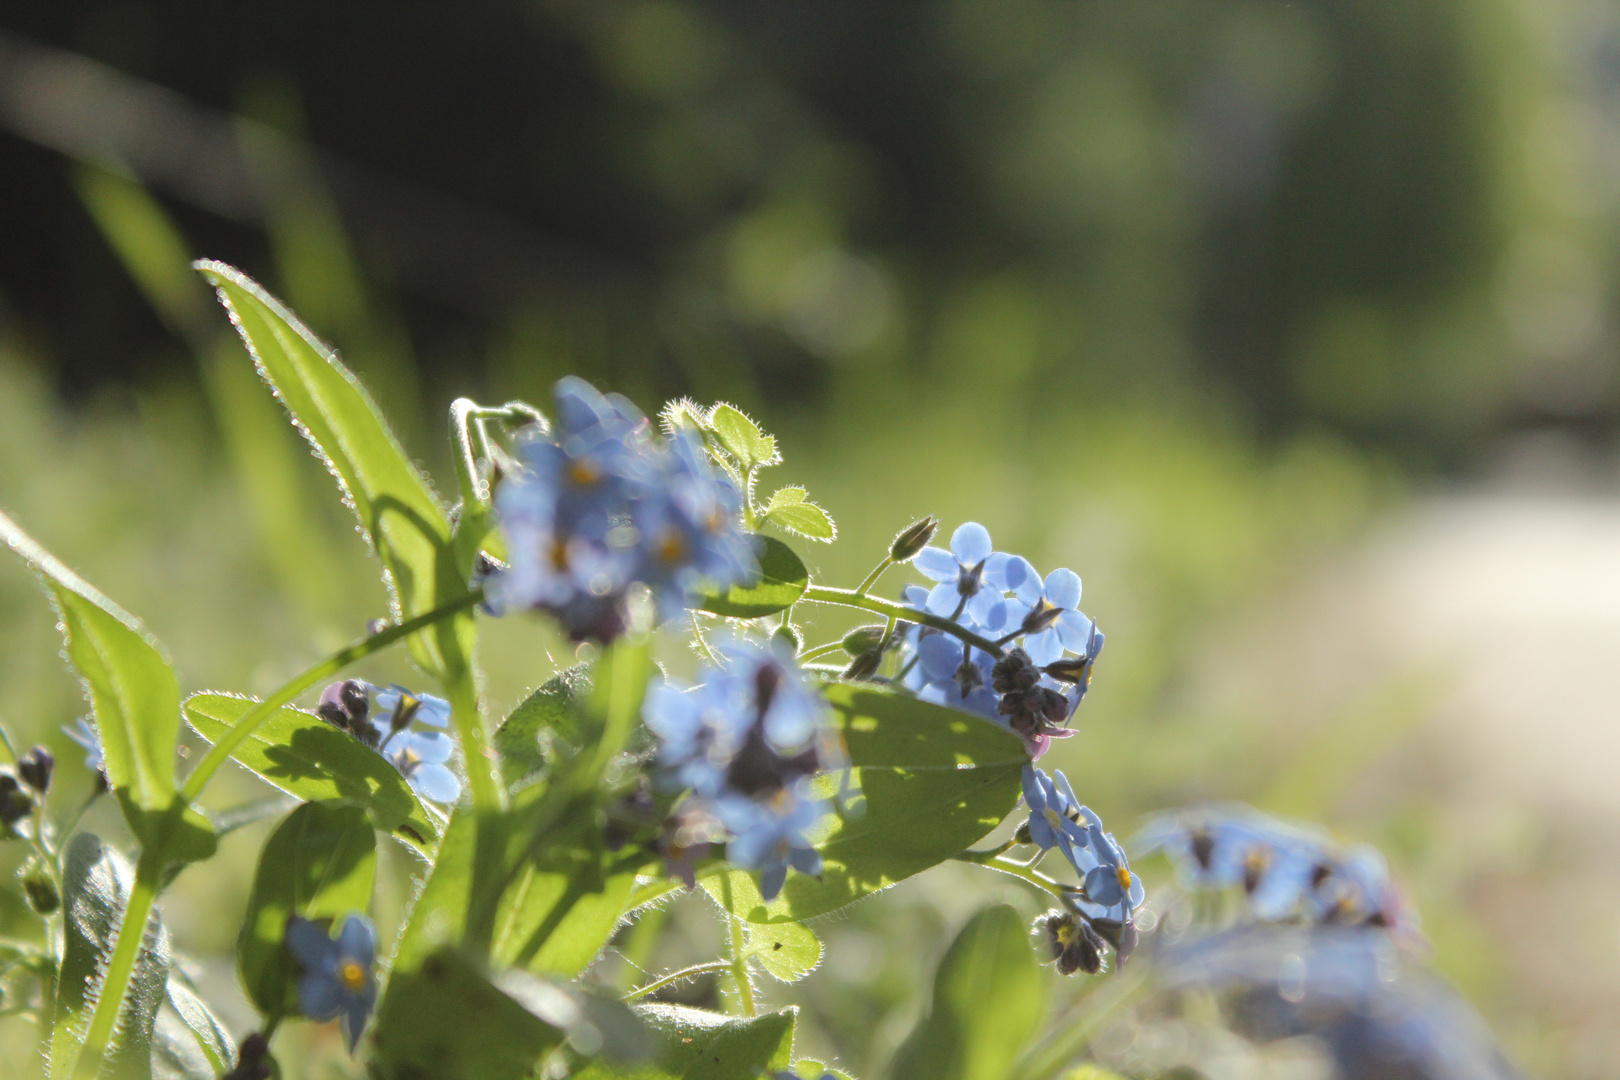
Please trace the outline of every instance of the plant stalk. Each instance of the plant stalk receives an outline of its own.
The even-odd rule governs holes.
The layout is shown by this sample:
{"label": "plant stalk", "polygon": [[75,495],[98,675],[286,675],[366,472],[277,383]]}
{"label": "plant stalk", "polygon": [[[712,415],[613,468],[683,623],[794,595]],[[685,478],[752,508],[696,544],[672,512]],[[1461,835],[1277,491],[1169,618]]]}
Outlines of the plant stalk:
{"label": "plant stalk", "polygon": [[998,659],[1006,655],[1001,646],[972,632],[952,621],[924,611],[868,596],[859,595],[856,591],[812,584],[807,586],[799,600],[860,609],[896,619],[924,625],[952,635]]}

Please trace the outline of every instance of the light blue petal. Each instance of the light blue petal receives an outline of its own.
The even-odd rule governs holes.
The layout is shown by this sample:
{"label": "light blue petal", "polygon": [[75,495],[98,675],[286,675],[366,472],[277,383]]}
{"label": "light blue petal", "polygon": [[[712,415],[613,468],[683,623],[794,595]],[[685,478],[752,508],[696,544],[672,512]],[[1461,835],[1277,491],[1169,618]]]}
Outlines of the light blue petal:
{"label": "light blue petal", "polygon": [[[1028,605],[1033,605],[1040,597],[1040,580],[1032,564],[1021,556],[997,553],[986,563],[986,577],[997,589],[1013,593]],[[991,576],[991,567],[996,569],[995,577]]]}
{"label": "light blue petal", "polygon": [[374,987],[369,987],[367,992],[348,995],[341,1019],[341,1025],[349,1053],[353,1056],[375,1001],[376,992]]}
{"label": "light blue petal", "polygon": [[369,971],[375,958],[377,936],[375,929],[369,920],[361,916],[352,914],[347,917],[336,941],[338,954],[344,959],[356,962]]}
{"label": "light blue petal", "polygon": [[[1054,786],[1063,799],[1062,809],[1066,812],[1078,806],[1078,802],[1064,773],[1060,770],[1055,770],[1053,776]],[[1086,843],[1082,838],[1081,843]]]}
{"label": "light blue petal", "polygon": [[313,971],[324,969],[333,963],[338,953],[338,948],[324,928],[315,922],[298,917],[288,920],[283,943],[296,960],[308,970]]}
{"label": "light blue petal", "polygon": [[422,765],[437,765],[448,761],[453,753],[454,741],[448,734],[437,732],[410,732],[408,736],[408,751]]}
{"label": "light blue petal", "polygon": [[1092,631],[1092,620],[1079,611],[1065,610],[1057,619],[1055,626],[1059,639],[1065,649],[1085,656]]}
{"label": "light blue petal", "polygon": [[1124,895],[1115,870],[1105,864],[1097,866],[1087,873],[1084,882],[1087,898],[1094,902],[1107,906],[1112,906],[1120,902]]}
{"label": "light blue petal", "polygon": [[297,985],[299,1008],[302,1014],[312,1020],[323,1021],[335,1018],[343,1008],[345,995],[334,974],[321,972],[309,972],[300,978]]}
{"label": "light blue petal", "polygon": [[1064,652],[1056,630],[1049,627],[1039,633],[1025,638],[1022,646],[1036,667],[1043,667],[1061,658]]}
{"label": "light blue petal", "polygon": [[414,768],[408,777],[409,784],[423,797],[431,801],[443,804],[453,804],[459,797],[461,789],[460,781],[452,771],[442,764],[425,764]]}
{"label": "light blue petal", "polygon": [[964,612],[973,623],[981,626],[1002,607],[1002,598],[995,592],[988,589],[982,589],[969,600]]}
{"label": "light blue petal", "polygon": [[975,522],[967,522],[957,528],[952,536],[950,550],[961,563],[970,567],[984,561],[992,554],[993,548],[989,532],[983,526]]}
{"label": "light blue petal", "polygon": [[760,881],[760,889],[761,897],[767,902],[773,901],[780,892],[785,880],[787,872],[787,865],[785,861],[774,864],[762,871]]}
{"label": "light blue petal", "polygon": [[924,608],[930,591],[922,586],[914,585],[907,585],[903,591],[902,596],[904,603],[915,608]]}
{"label": "light blue petal", "polygon": [[927,546],[912,561],[913,566],[925,576],[937,582],[955,582],[960,569],[959,561],[949,552],[934,546]]}
{"label": "light blue petal", "polygon": [[1021,785],[1026,805],[1032,816],[1041,814],[1045,807],[1046,802],[1043,783],[1044,773],[1030,765],[1025,765],[1021,773]]}
{"label": "light blue petal", "polygon": [[1082,590],[1082,583],[1080,577],[1069,569],[1061,568],[1051,572],[1045,579],[1043,593],[1048,602],[1059,608],[1070,609],[1077,608],[1080,602]]}
{"label": "light blue petal", "polygon": [[950,682],[963,659],[963,646],[957,639],[949,635],[938,633],[924,637],[918,647],[919,665],[932,682]]}
{"label": "light blue petal", "polygon": [[812,876],[819,875],[822,869],[822,858],[819,852],[811,848],[791,848],[788,858],[789,864],[801,873]]}
{"label": "light blue petal", "polygon": [[937,585],[929,592],[925,607],[930,612],[943,618],[949,618],[953,616],[962,599],[954,581]]}

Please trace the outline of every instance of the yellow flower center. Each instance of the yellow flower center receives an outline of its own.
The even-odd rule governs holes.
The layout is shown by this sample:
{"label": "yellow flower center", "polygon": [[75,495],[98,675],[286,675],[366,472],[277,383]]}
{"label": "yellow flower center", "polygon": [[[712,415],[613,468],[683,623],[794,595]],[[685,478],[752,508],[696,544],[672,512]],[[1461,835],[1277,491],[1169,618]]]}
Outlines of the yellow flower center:
{"label": "yellow flower center", "polygon": [[358,963],[352,960],[344,963],[339,972],[340,979],[346,989],[352,992],[357,992],[365,987],[367,976],[366,970]]}
{"label": "yellow flower center", "polygon": [[1058,830],[1062,828],[1063,820],[1062,816],[1052,808],[1049,807],[1044,810],[1046,820],[1054,830]]}
{"label": "yellow flower center", "polygon": [[1117,879],[1121,888],[1128,891],[1131,887],[1133,879],[1130,871],[1123,867],[1119,867],[1116,872]]}
{"label": "yellow flower center", "polygon": [[657,550],[659,558],[665,565],[672,566],[678,564],[685,555],[685,544],[680,534],[673,529],[664,534],[659,543]]}
{"label": "yellow flower center", "polygon": [[1076,930],[1074,926],[1069,924],[1063,924],[1057,928],[1055,934],[1058,944],[1066,946],[1073,943],[1076,937]]}
{"label": "yellow flower center", "polygon": [[568,470],[569,479],[578,487],[588,487],[596,483],[602,475],[602,471],[594,460],[586,458],[571,461]]}

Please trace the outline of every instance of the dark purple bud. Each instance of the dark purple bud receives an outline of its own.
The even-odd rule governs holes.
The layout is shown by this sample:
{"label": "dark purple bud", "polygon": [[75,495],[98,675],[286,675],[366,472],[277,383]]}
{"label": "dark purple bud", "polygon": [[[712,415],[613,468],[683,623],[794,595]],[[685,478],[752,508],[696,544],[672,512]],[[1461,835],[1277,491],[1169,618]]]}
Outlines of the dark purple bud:
{"label": "dark purple bud", "polygon": [[890,558],[897,562],[906,562],[916,556],[933,539],[940,522],[930,514],[900,532],[891,543]]}
{"label": "dark purple bud", "polygon": [[414,695],[406,693],[400,693],[390,718],[390,732],[397,732],[409,726],[422,704],[421,699]]}
{"label": "dark purple bud", "polygon": [[1052,911],[1037,919],[1037,929],[1044,933],[1049,954],[1060,972],[1066,976],[1082,972],[1096,975],[1102,968],[1102,940],[1086,923],[1068,911]]}
{"label": "dark purple bud", "polygon": [[996,662],[992,668],[992,687],[999,694],[1021,693],[1035,687],[1039,680],[1039,672],[1024,649],[1014,647],[1006,656]]}
{"label": "dark purple bud", "polygon": [[842,673],[842,678],[855,681],[866,681],[871,679],[877,672],[882,663],[883,655],[881,651],[874,646],[854,658]]}
{"label": "dark purple bud", "polygon": [[1114,947],[1122,968],[1139,943],[1139,933],[1133,920],[1122,921],[1110,919],[1101,918],[1092,920],[1092,925],[1097,933]]}
{"label": "dark purple bud", "polygon": [[19,758],[16,768],[19,777],[36,792],[42,795],[48,791],[54,766],[54,757],[44,746],[36,746]]}
{"label": "dark purple bud", "polygon": [[274,1075],[274,1063],[269,1051],[269,1042],[267,1037],[259,1032],[254,1032],[244,1038],[240,1045],[238,1062],[234,1068],[222,1076],[221,1080],[267,1080]]}
{"label": "dark purple bud", "polygon": [[9,834],[11,826],[29,815],[33,809],[33,799],[20,783],[15,775],[9,770],[0,770],[0,822]]}
{"label": "dark purple bud", "polygon": [[1077,684],[1085,681],[1091,662],[1082,656],[1074,658],[1064,658],[1047,665],[1039,670],[1052,678],[1065,683]]}

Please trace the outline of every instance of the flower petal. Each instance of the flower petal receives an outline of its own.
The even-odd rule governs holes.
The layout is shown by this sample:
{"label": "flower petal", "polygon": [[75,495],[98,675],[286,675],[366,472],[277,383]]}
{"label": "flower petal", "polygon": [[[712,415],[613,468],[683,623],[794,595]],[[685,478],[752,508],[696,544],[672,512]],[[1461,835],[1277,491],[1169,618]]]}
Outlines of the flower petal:
{"label": "flower petal", "polygon": [[338,1015],[344,1004],[344,994],[335,976],[330,973],[310,971],[300,978],[297,985],[297,993],[300,1012],[309,1019],[320,1021],[330,1020]]}
{"label": "flower petal", "polygon": [[284,945],[297,961],[309,971],[323,970],[334,962],[339,949],[321,925],[305,918],[295,916],[289,919],[285,930]]}
{"label": "flower petal", "polygon": [[925,607],[930,612],[943,618],[952,618],[962,598],[953,580],[953,582],[937,584],[929,593]]}
{"label": "flower petal", "polygon": [[952,536],[950,550],[961,563],[970,567],[984,561],[992,554],[993,548],[990,535],[985,527],[975,522],[966,522],[955,530]]}
{"label": "flower petal", "polygon": [[461,791],[460,781],[452,771],[442,764],[422,764],[412,770],[408,777],[409,784],[424,798],[442,804],[452,804],[458,799]]}
{"label": "flower petal", "polygon": [[787,865],[784,860],[767,868],[761,873],[760,886],[761,897],[767,902],[773,901],[780,892],[785,880],[787,872]]}
{"label": "flower petal", "polygon": [[1075,610],[1065,610],[1057,619],[1055,626],[1059,639],[1065,649],[1086,656],[1093,628],[1093,621],[1082,613]]}
{"label": "flower petal", "polygon": [[927,546],[914,557],[911,564],[923,575],[937,582],[954,582],[959,572],[960,568],[957,558],[949,552],[934,546]]}
{"label": "flower petal", "polygon": [[1036,667],[1042,667],[1062,658],[1063,649],[1055,629],[1049,627],[1039,633],[1024,638],[1023,647]]}
{"label": "flower petal", "polygon": [[964,653],[962,644],[954,637],[940,632],[923,637],[918,647],[919,664],[932,682],[949,682],[962,662]]}
{"label": "flower petal", "polygon": [[344,960],[351,960],[358,963],[369,971],[375,959],[377,937],[375,929],[367,918],[351,914],[346,920],[340,932],[336,942],[338,952]]}
{"label": "flower petal", "polygon": [[1055,606],[1066,609],[1073,609],[1079,606],[1082,590],[1081,578],[1071,570],[1062,567],[1051,572],[1045,579],[1043,593],[1046,599]]}
{"label": "flower petal", "polygon": [[452,755],[455,741],[447,734],[439,732],[408,732],[408,752],[420,763],[426,765],[437,765],[448,761]]}
{"label": "flower petal", "polygon": [[997,553],[987,561],[985,575],[987,581],[1000,590],[1013,593],[1028,605],[1033,605],[1040,597],[1040,580],[1032,564],[1026,559],[1020,556]]}

